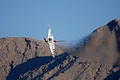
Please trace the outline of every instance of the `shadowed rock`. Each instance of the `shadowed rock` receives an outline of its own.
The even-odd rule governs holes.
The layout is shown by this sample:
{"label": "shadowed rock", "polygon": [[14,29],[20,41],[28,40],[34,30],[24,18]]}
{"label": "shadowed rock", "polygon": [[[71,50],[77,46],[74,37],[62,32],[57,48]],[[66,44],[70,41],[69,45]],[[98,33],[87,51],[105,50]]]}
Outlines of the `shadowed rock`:
{"label": "shadowed rock", "polygon": [[[62,54],[56,57],[56,59],[52,58],[51,56],[41,57],[37,57],[30,59],[29,59],[25,62],[21,64],[20,64],[14,68],[12,66],[13,62],[11,65],[11,69],[9,74],[7,78],[7,80],[19,80],[17,79],[21,80],[25,80],[28,79],[33,80],[40,79],[51,70],[55,68],[55,67],[60,65],[61,64],[62,66],[64,60],[65,61],[67,58],[68,54],[66,53],[64,54]],[[34,70],[39,70],[41,67],[42,69],[42,71],[38,73],[37,71],[36,71],[37,75],[32,74],[34,73]],[[60,71],[64,70],[64,67],[61,66],[60,70],[62,70]],[[56,75],[54,74],[53,76],[51,73],[51,77],[54,76]],[[56,74],[58,74],[57,72]],[[33,77],[34,76],[36,77]]]}

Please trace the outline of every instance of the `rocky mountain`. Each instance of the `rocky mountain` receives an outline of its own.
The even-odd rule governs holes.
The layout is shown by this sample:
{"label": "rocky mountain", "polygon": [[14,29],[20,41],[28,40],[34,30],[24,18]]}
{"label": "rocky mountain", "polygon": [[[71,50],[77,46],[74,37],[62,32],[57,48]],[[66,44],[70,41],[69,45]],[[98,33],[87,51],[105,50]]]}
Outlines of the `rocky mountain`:
{"label": "rocky mountain", "polygon": [[[32,76],[32,74],[32,73],[36,73],[34,74],[33,75],[34,76],[36,77],[40,74],[38,73],[42,73],[41,70],[45,70],[41,68],[46,68],[44,69],[48,68],[44,66],[48,65],[49,65],[49,67],[55,60],[51,57],[51,53],[49,49],[48,44],[42,41],[37,40],[29,38],[1,38],[0,41],[0,78],[3,80],[11,80],[24,79],[25,75],[27,78],[27,74],[29,77],[29,75]],[[60,53],[62,57],[63,50],[62,50],[58,47],[56,47],[56,52],[57,54],[55,55],[60,55]],[[32,79],[31,78],[28,78],[28,80]],[[50,66],[53,67],[53,68],[56,66]],[[59,61],[59,60],[60,59],[56,60]],[[31,71],[31,75],[30,74]],[[33,78],[35,77],[32,77]]]}
{"label": "rocky mountain", "polygon": [[[72,79],[68,79],[71,80],[119,80],[120,74],[120,62],[119,58],[120,52],[119,54],[120,48],[120,33],[120,20],[113,20],[107,24],[103,26],[102,26],[91,33],[85,40],[85,42],[82,42],[82,44],[85,44],[81,46],[81,43],[80,43],[77,44],[77,46],[75,46],[76,51],[75,51],[77,55],[79,55],[74,64],[69,70],[71,69],[75,74]],[[85,61],[82,61],[83,60]]]}
{"label": "rocky mountain", "polygon": [[77,45],[74,46],[72,50],[67,49],[65,53],[61,48],[57,47],[56,50],[56,58],[52,58],[51,55],[48,45],[45,42],[29,38],[1,38],[0,41],[0,78],[3,80],[119,80],[120,78],[120,20],[111,20],[107,25],[102,26],[95,30],[86,38],[82,42],[78,42]]}

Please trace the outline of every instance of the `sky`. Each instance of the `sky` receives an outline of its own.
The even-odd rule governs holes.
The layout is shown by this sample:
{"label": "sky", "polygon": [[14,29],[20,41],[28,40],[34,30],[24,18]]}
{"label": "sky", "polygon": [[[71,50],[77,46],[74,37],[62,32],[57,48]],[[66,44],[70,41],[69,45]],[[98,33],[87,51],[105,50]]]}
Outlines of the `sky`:
{"label": "sky", "polygon": [[94,30],[101,26],[102,26],[114,19],[120,19],[120,5],[119,7],[120,0],[0,0],[0,38],[7,37],[28,37],[40,40],[43,40],[44,37],[47,37],[48,26],[49,24],[52,25],[52,32],[56,40],[64,40],[67,42],[76,41],[74,40],[79,40],[88,35]]}

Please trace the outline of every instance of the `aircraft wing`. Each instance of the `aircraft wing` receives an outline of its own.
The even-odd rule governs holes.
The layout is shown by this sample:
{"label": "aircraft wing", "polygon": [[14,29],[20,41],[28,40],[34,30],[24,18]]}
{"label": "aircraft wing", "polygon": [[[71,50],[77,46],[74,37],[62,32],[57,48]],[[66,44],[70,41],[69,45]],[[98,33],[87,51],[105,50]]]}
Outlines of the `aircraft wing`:
{"label": "aircraft wing", "polygon": [[54,51],[55,51],[55,47],[54,43],[49,43],[50,50],[52,54],[53,58],[55,58]]}

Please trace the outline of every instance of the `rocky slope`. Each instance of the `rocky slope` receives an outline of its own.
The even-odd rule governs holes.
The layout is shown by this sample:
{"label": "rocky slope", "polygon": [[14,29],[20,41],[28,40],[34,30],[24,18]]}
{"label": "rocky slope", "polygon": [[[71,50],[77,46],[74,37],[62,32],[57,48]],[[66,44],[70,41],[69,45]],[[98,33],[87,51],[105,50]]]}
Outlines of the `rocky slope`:
{"label": "rocky slope", "polygon": [[[53,69],[58,65],[59,66],[58,62],[60,62],[61,64],[59,65],[62,65],[61,58],[62,58],[62,61],[66,60],[67,56],[67,54],[62,55],[63,51],[58,47],[56,47],[56,55],[60,55],[58,56],[57,57],[57,61],[51,57],[51,53],[48,46],[45,42],[36,40],[35,39],[27,38],[1,38],[0,41],[0,78],[3,80],[15,80],[20,79],[18,80],[24,79],[28,79],[28,80],[32,79],[36,78],[35,79],[39,78],[39,75],[41,75],[40,78],[44,76],[45,74],[49,73],[49,70],[51,71]],[[64,62],[63,66],[64,65],[66,65],[69,61],[68,62]],[[46,69],[49,67],[50,69]]]}
{"label": "rocky slope", "polygon": [[[83,43],[85,44],[81,46],[81,43],[78,43],[77,46],[75,46],[76,51],[75,51],[78,56],[78,59],[77,57],[76,61],[72,67],[69,67],[71,68],[64,73],[71,75],[71,79],[68,80],[119,80],[120,76],[120,62],[119,58],[120,52],[119,54],[120,48],[120,20],[113,20],[106,25],[102,26],[91,33],[89,37],[86,40],[88,40]],[[63,76],[58,76],[61,77]]]}
{"label": "rocky slope", "polygon": [[[103,26],[102,26],[91,33],[82,43],[80,42],[76,45],[71,53],[72,55],[68,55],[70,54],[63,52],[58,46],[56,50],[57,55],[55,59],[51,57],[51,54],[48,45],[44,42],[29,38],[1,38],[0,41],[0,78],[3,80],[119,80],[120,76],[120,26],[120,20],[113,20],[107,24]],[[75,56],[71,56],[73,55],[77,55]]]}

